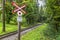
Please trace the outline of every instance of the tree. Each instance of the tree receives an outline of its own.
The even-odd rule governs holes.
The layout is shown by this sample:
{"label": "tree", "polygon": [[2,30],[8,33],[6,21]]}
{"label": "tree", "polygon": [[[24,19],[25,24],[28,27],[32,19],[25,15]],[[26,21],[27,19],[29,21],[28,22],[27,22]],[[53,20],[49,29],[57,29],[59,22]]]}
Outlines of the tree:
{"label": "tree", "polygon": [[3,19],[3,30],[1,31],[5,32],[5,0],[1,0],[4,2],[2,2],[3,6],[3,10],[2,15],[3,13],[2,19],[3,17],[2,21]]}
{"label": "tree", "polygon": [[44,13],[43,6],[42,6],[40,7],[39,8],[39,17],[38,22],[42,22],[46,20],[45,14]]}
{"label": "tree", "polygon": [[14,0],[6,0],[5,6],[6,10],[5,9],[6,17],[6,23],[10,23],[10,21],[11,21],[13,16],[12,12],[13,6],[12,8],[11,2]]}
{"label": "tree", "polygon": [[53,24],[55,29],[56,29],[57,32],[58,30],[59,25],[60,27],[60,20],[59,22],[60,18],[60,2],[59,4],[60,0],[46,0],[47,2],[46,1],[47,7],[47,11],[48,17],[47,17],[50,24]]}
{"label": "tree", "polygon": [[32,0],[34,1],[30,0],[24,1],[26,0],[24,0],[23,3],[25,2],[26,6],[27,5],[25,9],[27,13],[25,16],[26,19],[28,24],[32,24],[36,23],[38,19],[38,15],[37,8],[36,1]]}
{"label": "tree", "polygon": [[9,24],[12,19],[13,16],[12,11],[13,8],[10,1],[10,4],[8,1],[5,5],[6,11],[5,9],[6,17],[6,23],[8,23]]}
{"label": "tree", "polygon": [[16,0],[17,3],[21,3],[23,1],[21,0]]}

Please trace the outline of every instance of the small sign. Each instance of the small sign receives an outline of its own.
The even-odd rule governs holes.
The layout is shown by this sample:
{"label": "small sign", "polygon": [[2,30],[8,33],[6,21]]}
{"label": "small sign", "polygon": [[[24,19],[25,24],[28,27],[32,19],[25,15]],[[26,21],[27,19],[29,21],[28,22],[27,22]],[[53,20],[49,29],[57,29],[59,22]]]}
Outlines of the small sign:
{"label": "small sign", "polygon": [[18,16],[17,18],[17,22],[22,22],[22,16]]}
{"label": "small sign", "polygon": [[17,12],[18,15],[17,20],[18,22],[22,22],[22,12],[20,11]]}
{"label": "small sign", "polygon": [[20,11],[17,12],[18,16],[22,16],[22,12]]}

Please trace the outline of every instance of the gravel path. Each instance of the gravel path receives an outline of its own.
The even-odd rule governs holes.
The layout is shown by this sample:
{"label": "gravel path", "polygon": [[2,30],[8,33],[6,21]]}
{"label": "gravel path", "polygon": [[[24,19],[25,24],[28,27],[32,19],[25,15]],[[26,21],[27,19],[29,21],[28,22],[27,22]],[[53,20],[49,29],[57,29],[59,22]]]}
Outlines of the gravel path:
{"label": "gravel path", "polygon": [[[7,37],[3,39],[0,39],[1,40],[16,40],[18,36],[18,32],[17,34]],[[21,32],[21,36],[22,35],[38,27],[39,26],[36,26],[30,29],[28,29],[26,30]]]}

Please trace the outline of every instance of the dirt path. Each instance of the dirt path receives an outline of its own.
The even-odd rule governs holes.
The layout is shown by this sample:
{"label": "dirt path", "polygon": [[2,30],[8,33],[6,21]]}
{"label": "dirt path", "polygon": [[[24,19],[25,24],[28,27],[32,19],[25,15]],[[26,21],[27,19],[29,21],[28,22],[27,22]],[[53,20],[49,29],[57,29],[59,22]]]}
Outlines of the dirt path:
{"label": "dirt path", "polygon": [[[17,34],[11,36],[1,39],[0,40],[16,40],[18,36],[18,32]],[[21,36],[22,35],[38,27],[40,25],[34,27],[21,32]]]}

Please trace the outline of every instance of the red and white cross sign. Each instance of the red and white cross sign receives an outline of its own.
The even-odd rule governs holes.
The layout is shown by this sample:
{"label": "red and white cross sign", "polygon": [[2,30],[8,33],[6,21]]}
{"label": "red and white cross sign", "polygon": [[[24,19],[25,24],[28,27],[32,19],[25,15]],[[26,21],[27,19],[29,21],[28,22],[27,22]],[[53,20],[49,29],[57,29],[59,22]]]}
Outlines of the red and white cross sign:
{"label": "red and white cross sign", "polygon": [[19,10],[23,13],[25,14],[26,12],[22,9],[26,7],[26,5],[24,5],[20,7],[14,2],[12,2],[12,5],[16,7],[13,11],[13,13],[16,12],[20,11]]}

